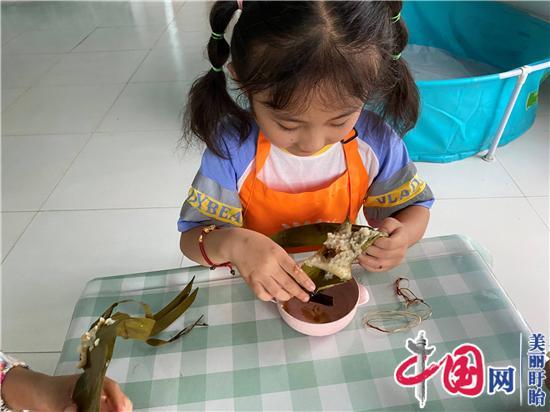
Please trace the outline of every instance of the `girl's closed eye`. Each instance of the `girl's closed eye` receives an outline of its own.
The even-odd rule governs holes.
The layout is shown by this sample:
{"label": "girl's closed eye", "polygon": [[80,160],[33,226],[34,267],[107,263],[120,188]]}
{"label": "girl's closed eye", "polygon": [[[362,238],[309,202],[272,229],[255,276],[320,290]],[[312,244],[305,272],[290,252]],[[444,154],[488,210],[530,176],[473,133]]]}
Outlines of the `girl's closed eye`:
{"label": "girl's closed eye", "polygon": [[341,123],[335,124],[331,124],[332,127],[341,127],[345,125],[347,125],[345,124],[349,121],[347,120]]}
{"label": "girl's closed eye", "polygon": [[299,127],[287,127],[279,123],[276,124],[283,130],[288,132],[292,132],[298,130]]}

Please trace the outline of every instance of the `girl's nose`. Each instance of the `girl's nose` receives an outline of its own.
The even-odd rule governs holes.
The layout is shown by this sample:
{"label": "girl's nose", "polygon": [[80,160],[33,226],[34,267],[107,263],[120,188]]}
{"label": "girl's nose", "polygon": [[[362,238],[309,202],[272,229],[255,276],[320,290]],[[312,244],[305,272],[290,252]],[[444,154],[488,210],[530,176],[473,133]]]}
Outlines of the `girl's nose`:
{"label": "girl's nose", "polygon": [[309,134],[300,138],[298,145],[299,150],[304,153],[311,154],[318,152],[322,149],[328,144],[325,138],[321,136],[313,134],[309,135]]}

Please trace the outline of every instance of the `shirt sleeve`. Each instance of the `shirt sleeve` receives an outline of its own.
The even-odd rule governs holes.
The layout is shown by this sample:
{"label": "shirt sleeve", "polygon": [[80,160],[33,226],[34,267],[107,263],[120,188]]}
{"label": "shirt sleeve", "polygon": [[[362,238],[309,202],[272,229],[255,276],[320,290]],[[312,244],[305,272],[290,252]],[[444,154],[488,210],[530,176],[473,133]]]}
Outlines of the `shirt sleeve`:
{"label": "shirt sleeve", "polygon": [[427,183],[419,176],[415,165],[410,159],[404,142],[393,130],[390,126],[383,122],[378,122],[376,129],[370,132],[373,142],[371,143],[379,164],[378,172],[368,189],[363,205],[367,220],[380,221],[411,205],[420,206],[430,208],[435,200],[433,194]]}
{"label": "shirt sleeve", "polygon": [[230,159],[224,159],[217,156],[207,148],[203,155],[200,168],[193,181],[189,190],[188,195],[182,206],[178,223],[179,232],[185,232],[195,227],[213,224],[221,227],[228,226],[242,226],[242,208],[237,188],[237,175]]}

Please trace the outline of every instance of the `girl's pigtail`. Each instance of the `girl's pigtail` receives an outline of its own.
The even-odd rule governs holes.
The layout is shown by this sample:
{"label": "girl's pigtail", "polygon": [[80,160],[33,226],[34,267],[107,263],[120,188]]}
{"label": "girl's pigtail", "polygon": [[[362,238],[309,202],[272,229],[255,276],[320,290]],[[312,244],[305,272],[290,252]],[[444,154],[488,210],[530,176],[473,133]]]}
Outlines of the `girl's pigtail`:
{"label": "girl's pigtail", "polygon": [[226,76],[223,67],[230,55],[230,47],[224,37],[224,33],[234,13],[238,8],[238,3],[234,1],[216,1],[210,13],[210,22],[212,33],[207,47],[208,55],[212,68],[204,75],[194,82],[190,90],[184,121],[185,139],[190,140],[192,134],[204,142],[211,151],[220,157],[227,158],[228,154],[223,150],[223,146],[220,140],[222,128],[229,127],[239,131],[241,141],[245,140],[250,131],[249,114],[234,102],[227,90]]}
{"label": "girl's pigtail", "polygon": [[408,31],[401,17],[402,1],[391,1],[386,3],[389,9],[389,20],[393,31],[394,45],[388,56],[391,60],[390,67],[394,71],[395,81],[394,85],[387,95],[385,100],[384,117],[388,116],[390,119],[394,119],[395,125],[400,134],[403,135],[415,126],[419,113],[419,94],[413,77],[409,69],[407,64],[403,59],[401,55],[407,44],[408,40]]}

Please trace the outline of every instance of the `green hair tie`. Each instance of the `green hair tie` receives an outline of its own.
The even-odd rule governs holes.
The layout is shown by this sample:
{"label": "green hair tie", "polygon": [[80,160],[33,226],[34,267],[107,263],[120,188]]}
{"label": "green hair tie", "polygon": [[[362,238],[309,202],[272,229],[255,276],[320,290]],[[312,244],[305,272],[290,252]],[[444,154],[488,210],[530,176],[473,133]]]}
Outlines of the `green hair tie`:
{"label": "green hair tie", "polygon": [[223,67],[215,68],[217,67],[212,66],[211,69],[212,70],[215,72],[219,72],[223,71]]}
{"label": "green hair tie", "polygon": [[395,60],[401,59],[400,58],[402,53],[400,53],[396,55],[392,55],[392,59]]}
{"label": "green hair tie", "polygon": [[223,33],[221,34],[213,32],[212,31],[211,37],[216,40],[221,40],[223,37]]}
{"label": "green hair tie", "polygon": [[391,19],[392,23],[396,23],[400,20],[401,14],[401,13],[400,11],[397,15],[392,17]]}

